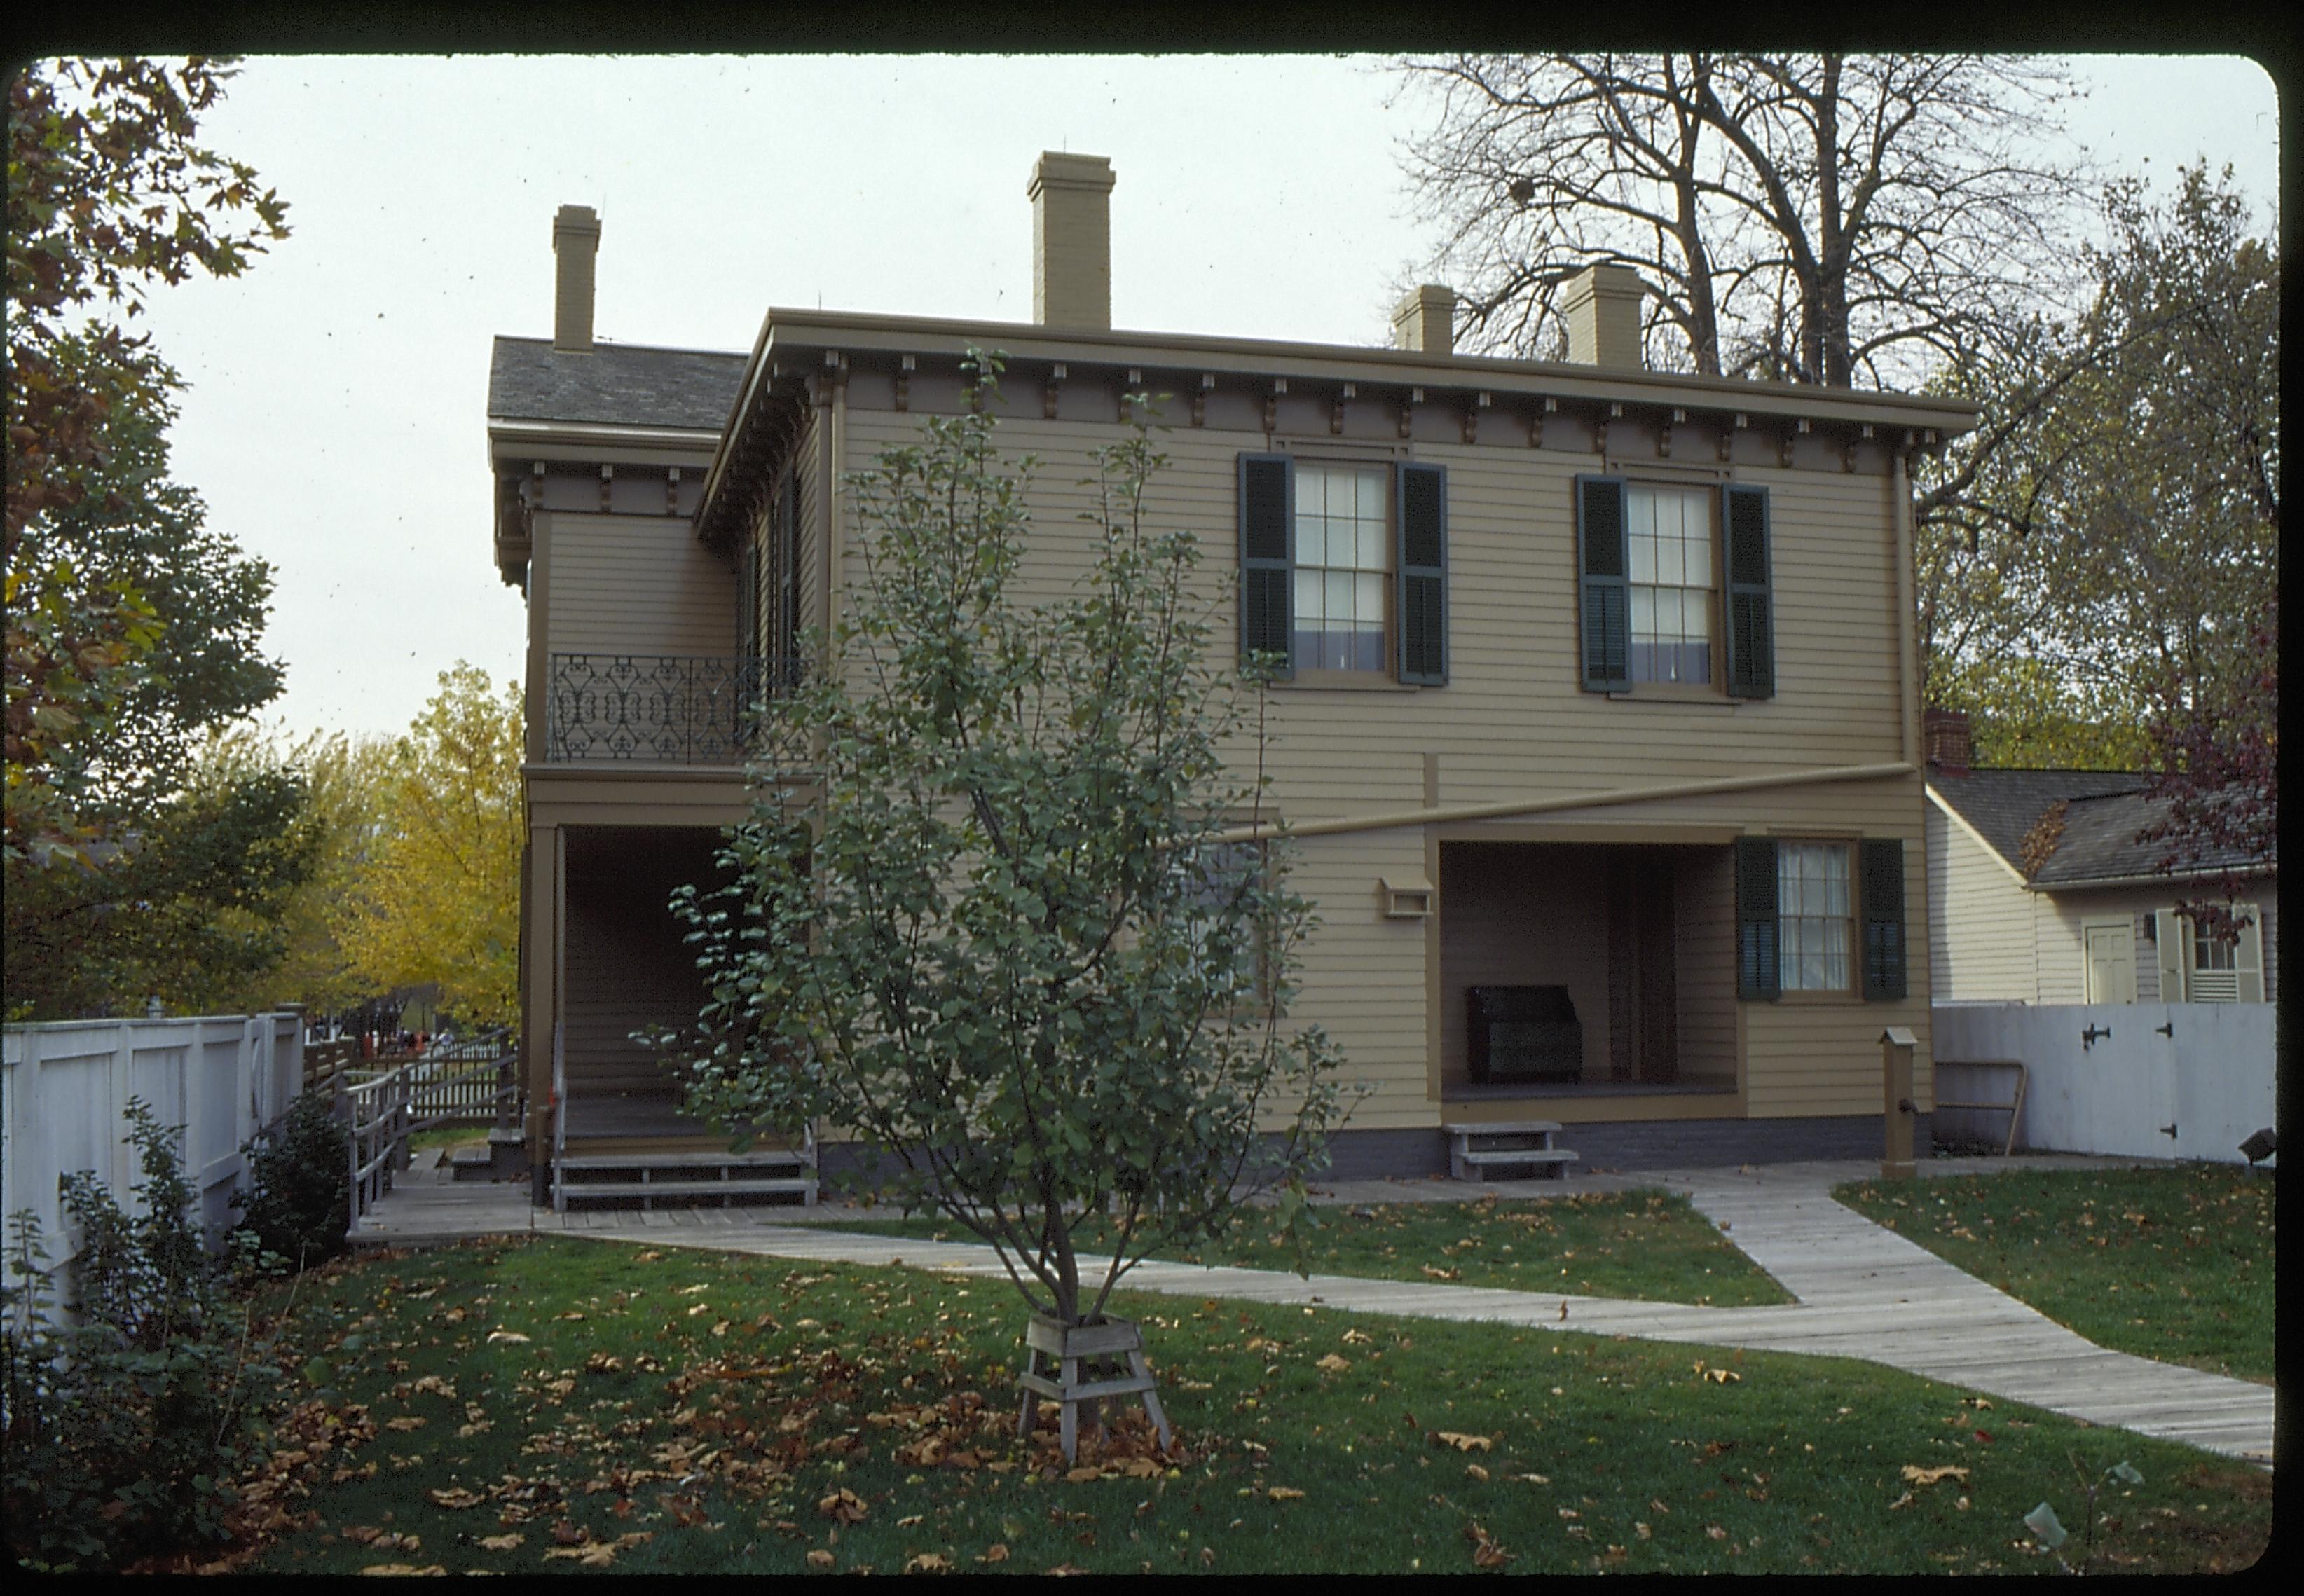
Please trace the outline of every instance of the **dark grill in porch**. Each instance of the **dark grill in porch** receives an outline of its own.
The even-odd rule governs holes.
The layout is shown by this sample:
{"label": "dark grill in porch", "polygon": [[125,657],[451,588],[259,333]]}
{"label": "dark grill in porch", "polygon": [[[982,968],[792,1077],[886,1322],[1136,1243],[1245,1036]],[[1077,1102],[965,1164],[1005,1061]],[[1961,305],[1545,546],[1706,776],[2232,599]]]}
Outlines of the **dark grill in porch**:
{"label": "dark grill in porch", "polygon": [[764,692],[788,687],[798,675],[790,663],[780,671],[770,660],[729,656],[679,656],[567,653],[550,655],[546,757],[552,762],[630,760],[676,764],[741,764],[751,750],[757,728],[754,706]]}

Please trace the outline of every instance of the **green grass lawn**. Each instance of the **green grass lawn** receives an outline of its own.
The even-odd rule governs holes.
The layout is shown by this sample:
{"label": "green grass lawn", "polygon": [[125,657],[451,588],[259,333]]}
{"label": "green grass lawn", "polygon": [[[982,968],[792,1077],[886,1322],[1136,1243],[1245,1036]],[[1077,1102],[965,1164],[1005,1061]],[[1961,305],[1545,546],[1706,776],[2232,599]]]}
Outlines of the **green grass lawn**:
{"label": "green grass lawn", "polygon": [[1066,1471],[1048,1425],[1027,1445],[1013,1433],[1021,1307],[1002,1281],[548,1237],[490,1242],[333,1266],[299,1286],[292,1315],[319,1391],[280,1446],[269,1490],[284,1524],[247,1569],[339,1575],[370,1569],[792,1573],[920,1569],[1136,1572],[1946,1572],[2054,1569],[2020,1522],[2045,1498],[2073,1533],[2064,1557],[2078,1563],[2086,1508],[2072,1462],[2096,1476],[2125,1460],[2143,1482],[2106,1489],[2088,1567],[2148,1572],[2240,1568],[2259,1557],[2270,1533],[2270,1476],[2177,1445],[2076,1423],[1872,1365],[1312,1309],[1141,1296],[1115,1305],[1144,1323],[1179,1447],[1156,1457],[1139,1419]]}
{"label": "green grass lawn", "polygon": [[2269,1383],[2275,1374],[2275,1178],[2240,1168],[2203,1164],[2164,1168],[2072,1171],[2025,1170],[1893,1184],[1866,1181],[1836,1189],[1835,1198],[2104,1347]]}
{"label": "green grass lawn", "polygon": [[[1654,1190],[1529,1200],[1414,1203],[1315,1210],[1320,1225],[1309,1250],[1309,1270],[1317,1273],[1731,1306],[1776,1305],[1794,1299],[1681,1198]],[[1186,1262],[1289,1270],[1295,1261],[1269,1208],[1243,1209],[1233,1229],[1212,1245],[1156,1254]],[[842,1229],[971,1243],[978,1237],[948,1218],[920,1216],[842,1223]],[[1080,1246],[1092,1251],[1109,1245],[1109,1230],[1098,1220],[1080,1233]]]}

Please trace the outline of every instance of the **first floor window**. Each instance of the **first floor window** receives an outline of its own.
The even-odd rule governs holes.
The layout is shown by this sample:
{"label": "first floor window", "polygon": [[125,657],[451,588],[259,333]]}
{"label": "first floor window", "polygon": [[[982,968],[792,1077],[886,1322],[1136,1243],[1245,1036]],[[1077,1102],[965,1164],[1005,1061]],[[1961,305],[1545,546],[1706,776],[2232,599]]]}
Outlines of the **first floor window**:
{"label": "first floor window", "polygon": [[1783,841],[1777,847],[1781,986],[1783,991],[1846,992],[1851,989],[1851,954],[1852,930],[1850,847],[1844,843]]}
{"label": "first floor window", "polygon": [[1261,992],[1264,943],[1261,926],[1263,847],[1254,842],[1213,844],[1178,858],[1183,875],[1182,896],[1186,938],[1196,962],[1212,966],[1219,991],[1231,1001],[1246,1001]]}
{"label": "first floor window", "polygon": [[1634,682],[1671,682],[1708,686],[1712,681],[1714,506],[1716,495],[1707,489],[1630,485],[1626,502],[1630,590],[1630,674]]}
{"label": "first floor window", "polygon": [[2190,928],[2190,968],[2188,980],[2189,993],[2195,1001],[2232,1001],[2237,1000],[2239,978],[2238,942],[2220,940],[2187,920]]}
{"label": "first floor window", "polygon": [[1390,568],[1390,470],[1385,467],[1300,462],[1295,467],[1295,556],[1293,651],[1298,670],[1387,671],[1385,602]]}

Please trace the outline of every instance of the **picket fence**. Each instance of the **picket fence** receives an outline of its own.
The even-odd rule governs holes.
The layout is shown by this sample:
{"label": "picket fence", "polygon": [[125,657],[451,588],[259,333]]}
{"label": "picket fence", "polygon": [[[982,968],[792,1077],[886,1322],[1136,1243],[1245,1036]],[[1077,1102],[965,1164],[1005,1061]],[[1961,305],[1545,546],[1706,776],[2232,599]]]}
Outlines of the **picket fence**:
{"label": "picket fence", "polygon": [[140,1096],[164,1126],[181,1126],[182,1166],[198,1194],[198,1214],[210,1245],[218,1245],[235,1220],[229,1201],[245,1170],[241,1146],[284,1115],[303,1082],[304,1017],[287,1011],[257,1015],[57,1022],[7,1026],[0,1050],[0,1189],[12,1244],[21,1212],[36,1217],[53,1266],[67,1261],[78,1245],[66,1229],[61,1198],[64,1176],[91,1170],[126,1212],[139,1212],[131,1189],[144,1178],[134,1149],[124,1141],[128,1101]]}

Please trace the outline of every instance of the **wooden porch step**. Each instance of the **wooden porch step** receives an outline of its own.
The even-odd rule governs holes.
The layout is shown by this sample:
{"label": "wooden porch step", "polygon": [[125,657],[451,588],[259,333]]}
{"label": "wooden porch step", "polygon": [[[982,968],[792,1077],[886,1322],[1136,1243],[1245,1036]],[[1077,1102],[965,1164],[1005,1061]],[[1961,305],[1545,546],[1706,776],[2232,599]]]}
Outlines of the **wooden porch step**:
{"label": "wooden porch step", "polygon": [[559,1166],[563,1170],[660,1169],[747,1169],[806,1166],[810,1161],[808,1153],[797,1149],[757,1149],[741,1154],[726,1152],[696,1151],[658,1153],[568,1153],[560,1158]]}
{"label": "wooden porch step", "polygon": [[562,1190],[568,1198],[734,1196],[776,1193],[814,1194],[817,1183],[812,1177],[719,1181],[694,1179],[659,1181],[616,1180],[563,1184]]}
{"label": "wooden porch step", "polygon": [[1552,1147],[1552,1136],[1563,1127],[1556,1122],[1537,1120],[1444,1125],[1442,1128],[1451,1140],[1450,1160],[1452,1178],[1461,1180],[1483,1179],[1489,1166],[1535,1166],[1548,1177],[1563,1177],[1567,1164],[1580,1161],[1577,1153]]}

